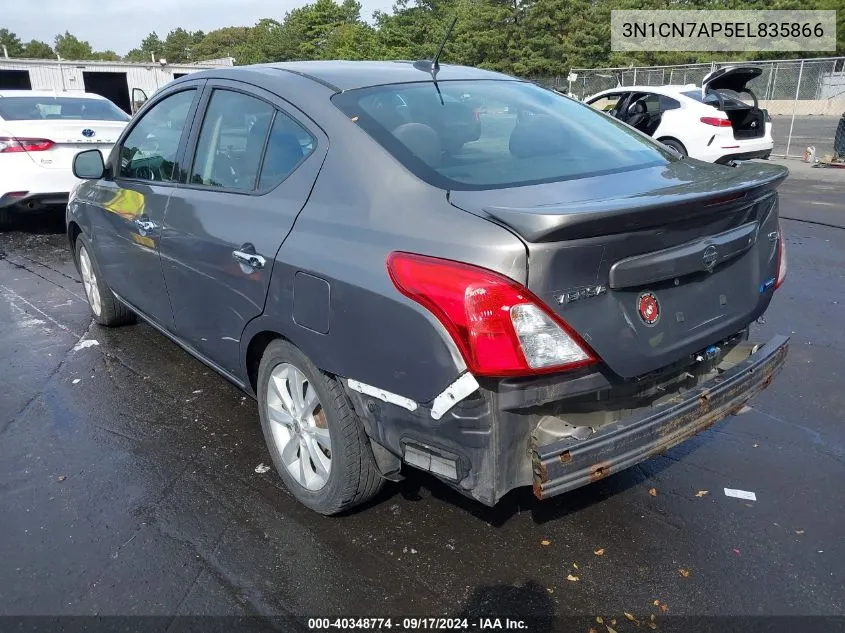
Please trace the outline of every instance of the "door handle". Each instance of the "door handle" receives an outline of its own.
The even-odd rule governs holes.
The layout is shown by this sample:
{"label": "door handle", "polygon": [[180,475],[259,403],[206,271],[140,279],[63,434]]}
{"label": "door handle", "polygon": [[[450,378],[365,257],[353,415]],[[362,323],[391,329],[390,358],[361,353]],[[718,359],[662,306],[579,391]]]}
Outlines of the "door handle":
{"label": "door handle", "polygon": [[134,219],[134,224],[142,231],[146,232],[150,232],[158,228],[157,224],[151,221],[139,218]]}
{"label": "door handle", "polygon": [[238,250],[234,250],[232,254],[235,261],[243,265],[253,269],[260,269],[264,267],[266,263],[265,257],[254,253],[250,253]]}

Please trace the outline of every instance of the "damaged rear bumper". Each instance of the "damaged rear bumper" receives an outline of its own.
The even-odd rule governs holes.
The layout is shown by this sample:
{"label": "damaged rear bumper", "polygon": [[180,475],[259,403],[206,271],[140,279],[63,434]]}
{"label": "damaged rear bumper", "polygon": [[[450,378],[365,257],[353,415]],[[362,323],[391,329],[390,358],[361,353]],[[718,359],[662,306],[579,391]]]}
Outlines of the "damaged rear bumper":
{"label": "damaged rear bumper", "polygon": [[532,449],[533,486],[536,497],[543,499],[580,487],[637,464],[678,444],[739,410],[752,397],[767,387],[785,362],[788,346],[788,337],[777,336],[719,376],[670,400],[602,427],[585,440],[566,439]]}

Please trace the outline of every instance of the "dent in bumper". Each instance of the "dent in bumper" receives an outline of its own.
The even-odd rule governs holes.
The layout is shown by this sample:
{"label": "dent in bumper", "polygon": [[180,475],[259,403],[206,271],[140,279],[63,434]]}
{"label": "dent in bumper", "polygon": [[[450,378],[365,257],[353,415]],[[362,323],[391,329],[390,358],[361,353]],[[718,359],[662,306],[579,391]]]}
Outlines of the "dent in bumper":
{"label": "dent in bumper", "polygon": [[739,410],[748,400],[768,386],[775,375],[783,366],[788,351],[788,337],[778,336],[720,376],[665,403],[602,428],[588,440],[579,441],[569,439],[534,448],[532,462],[534,477],[533,489],[538,498],[546,498],[574,489],[605,477],[610,473],[625,469],[680,443]]}

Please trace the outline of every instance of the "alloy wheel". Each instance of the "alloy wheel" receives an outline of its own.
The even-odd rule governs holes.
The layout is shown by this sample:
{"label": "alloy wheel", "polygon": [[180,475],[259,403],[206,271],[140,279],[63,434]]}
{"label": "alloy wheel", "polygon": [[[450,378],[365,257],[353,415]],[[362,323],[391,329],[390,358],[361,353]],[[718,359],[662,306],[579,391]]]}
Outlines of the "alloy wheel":
{"label": "alloy wheel", "polygon": [[316,491],[324,487],[330,475],[332,462],[331,440],[325,414],[316,390],[304,373],[292,364],[282,363],[273,368],[269,380],[265,405],[267,418],[270,422],[273,438],[286,468],[295,481],[307,490]]}
{"label": "alloy wheel", "polygon": [[97,278],[90,258],[86,248],[84,246],[80,248],[79,255],[80,272],[82,277],[83,285],[90,305],[95,315],[99,317],[101,314],[102,306],[97,282]]}

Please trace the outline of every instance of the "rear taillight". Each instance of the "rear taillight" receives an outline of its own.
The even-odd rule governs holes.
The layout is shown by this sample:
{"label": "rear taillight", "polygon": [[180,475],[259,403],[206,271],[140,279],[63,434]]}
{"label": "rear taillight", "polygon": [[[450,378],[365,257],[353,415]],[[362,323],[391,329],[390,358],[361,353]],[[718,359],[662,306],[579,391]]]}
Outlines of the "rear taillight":
{"label": "rear taillight", "polygon": [[32,152],[45,151],[50,149],[56,144],[52,141],[47,139],[29,138],[0,137],[0,153]]}
{"label": "rear taillight", "polygon": [[701,117],[700,121],[705,124],[717,127],[731,127],[731,123],[729,119],[726,119],[714,117]]}
{"label": "rear taillight", "polygon": [[398,290],[430,311],[443,324],[457,345],[471,373],[484,376],[512,376],[555,372],[576,368],[597,362],[597,358],[579,336],[528,290],[510,279],[489,270],[454,261],[407,253],[395,252],[388,257],[387,266],[390,277]]}
{"label": "rear taillight", "polygon": [[787,257],[783,234],[782,230],[779,227],[778,232],[778,248],[779,252],[778,259],[778,267],[775,288],[776,289],[780,287],[785,279],[787,272]]}

